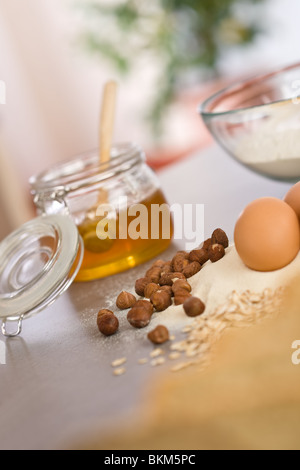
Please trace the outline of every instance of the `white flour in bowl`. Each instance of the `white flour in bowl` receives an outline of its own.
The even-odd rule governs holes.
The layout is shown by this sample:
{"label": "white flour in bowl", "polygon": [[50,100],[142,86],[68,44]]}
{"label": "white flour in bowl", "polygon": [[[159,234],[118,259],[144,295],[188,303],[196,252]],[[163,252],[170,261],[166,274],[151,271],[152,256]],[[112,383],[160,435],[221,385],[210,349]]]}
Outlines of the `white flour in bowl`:
{"label": "white flour in bowl", "polygon": [[234,152],[240,161],[246,164],[257,171],[269,174],[271,176],[282,178],[300,178],[300,106],[291,102],[276,103],[268,106],[269,113],[265,112],[266,117],[258,116],[258,120],[249,121],[243,125],[249,126],[249,134],[240,140]]}

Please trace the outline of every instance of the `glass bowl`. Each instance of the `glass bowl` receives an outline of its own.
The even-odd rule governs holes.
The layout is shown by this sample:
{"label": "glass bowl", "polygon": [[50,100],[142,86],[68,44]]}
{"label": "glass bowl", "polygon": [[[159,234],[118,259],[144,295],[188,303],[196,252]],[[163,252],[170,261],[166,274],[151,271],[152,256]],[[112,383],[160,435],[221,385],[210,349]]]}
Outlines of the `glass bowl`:
{"label": "glass bowl", "polygon": [[200,106],[199,111],[207,127],[215,139],[231,156],[244,165],[258,173],[265,175],[271,178],[286,181],[300,180],[300,63],[273,72],[237,83],[213,95]]}

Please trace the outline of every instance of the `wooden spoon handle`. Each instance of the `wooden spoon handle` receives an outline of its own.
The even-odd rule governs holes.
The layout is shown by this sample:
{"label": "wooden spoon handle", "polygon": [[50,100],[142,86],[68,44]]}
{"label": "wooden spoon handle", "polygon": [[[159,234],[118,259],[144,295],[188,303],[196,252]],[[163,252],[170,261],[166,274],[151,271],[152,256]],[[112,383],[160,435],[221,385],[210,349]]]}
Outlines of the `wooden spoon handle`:
{"label": "wooden spoon handle", "polygon": [[117,89],[117,85],[115,81],[110,81],[105,85],[104,89],[102,107],[101,111],[100,130],[100,162],[105,163],[109,162],[111,155],[111,149],[113,136],[115,116],[116,103]]}

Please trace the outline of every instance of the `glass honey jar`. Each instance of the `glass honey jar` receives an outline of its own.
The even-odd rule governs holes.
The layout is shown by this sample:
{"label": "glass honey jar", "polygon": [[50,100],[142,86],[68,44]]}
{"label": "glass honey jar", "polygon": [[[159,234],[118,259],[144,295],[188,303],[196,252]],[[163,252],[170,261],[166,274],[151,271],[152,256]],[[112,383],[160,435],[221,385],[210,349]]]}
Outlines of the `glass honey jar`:
{"label": "glass honey jar", "polygon": [[68,162],[61,164],[30,179],[31,190],[39,215],[71,215],[84,242],[84,257],[75,281],[89,281],[119,273],[154,258],[168,248],[172,239],[173,229],[171,214],[157,177],[146,163],[145,153],[135,144],[121,144],[112,149],[110,162],[100,164],[98,152],[91,152],[80,156]]}

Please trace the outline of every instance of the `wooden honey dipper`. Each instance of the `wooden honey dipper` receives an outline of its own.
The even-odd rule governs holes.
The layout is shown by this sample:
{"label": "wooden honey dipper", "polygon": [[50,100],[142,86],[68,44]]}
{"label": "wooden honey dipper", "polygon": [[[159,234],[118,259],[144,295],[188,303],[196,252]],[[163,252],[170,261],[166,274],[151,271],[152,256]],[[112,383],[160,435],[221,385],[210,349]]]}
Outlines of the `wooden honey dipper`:
{"label": "wooden honey dipper", "polygon": [[[109,164],[111,157],[111,151],[114,127],[117,91],[117,83],[113,81],[110,81],[105,84],[103,94],[100,120],[99,137],[99,159],[100,167],[104,164]],[[101,253],[107,251],[112,247],[114,240],[109,238],[103,240],[98,237],[96,231],[99,219],[96,214],[99,205],[108,203],[108,195],[105,189],[100,189],[99,196],[97,204],[88,211],[86,218],[83,223],[79,226],[79,230],[83,238],[85,247],[86,250],[96,253]]]}

